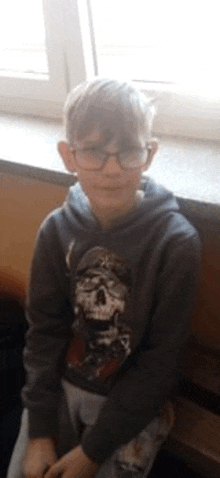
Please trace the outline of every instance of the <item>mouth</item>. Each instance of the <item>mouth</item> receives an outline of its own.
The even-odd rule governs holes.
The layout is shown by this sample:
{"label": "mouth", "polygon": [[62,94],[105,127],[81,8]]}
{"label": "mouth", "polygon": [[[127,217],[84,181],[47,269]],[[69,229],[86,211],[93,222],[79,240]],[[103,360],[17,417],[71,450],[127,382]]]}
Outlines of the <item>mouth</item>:
{"label": "mouth", "polygon": [[103,185],[99,188],[107,191],[112,191],[116,190],[121,189],[125,186],[123,185],[121,183],[117,185],[113,184],[115,185],[111,185],[103,186]]}

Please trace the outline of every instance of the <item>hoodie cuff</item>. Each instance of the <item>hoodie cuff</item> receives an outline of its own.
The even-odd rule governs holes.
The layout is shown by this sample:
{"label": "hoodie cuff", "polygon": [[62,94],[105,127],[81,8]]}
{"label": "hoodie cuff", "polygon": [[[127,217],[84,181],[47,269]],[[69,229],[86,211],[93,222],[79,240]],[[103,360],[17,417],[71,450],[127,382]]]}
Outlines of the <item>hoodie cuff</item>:
{"label": "hoodie cuff", "polygon": [[29,427],[28,432],[29,439],[41,437],[48,436],[56,437],[58,434],[58,421],[56,417],[57,413],[56,415],[53,410],[53,412],[46,411],[45,413],[28,410],[28,423]]}
{"label": "hoodie cuff", "polygon": [[98,427],[94,426],[92,430],[88,430],[88,431],[84,433],[81,445],[84,452],[90,459],[100,465],[104,463],[114,452],[118,444],[116,443],[115,434],[110,432],[110,429],[106,434],[106,430],[102,429],[102,430]]}

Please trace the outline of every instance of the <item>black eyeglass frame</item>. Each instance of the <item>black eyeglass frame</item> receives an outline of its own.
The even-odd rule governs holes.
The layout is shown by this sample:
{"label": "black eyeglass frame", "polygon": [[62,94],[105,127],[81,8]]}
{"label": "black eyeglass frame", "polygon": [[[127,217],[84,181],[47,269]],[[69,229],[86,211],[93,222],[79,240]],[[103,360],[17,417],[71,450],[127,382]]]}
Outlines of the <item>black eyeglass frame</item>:
{"label": "black eyeglass frame", "polygon": [[[122,152],[114,153],[108,153],[97,149],[98,152],[105,154],[105,158],[103,162],[99,168],[85,168],[80,164],[77,161],[76,153],[79,152],[84,152],[89,151],[93,148],[88,148],[78,149],[74,150],[73,148],[69,148],[71,153],[74,154],[76,162],[83,170],[90,171],[101,171],[111,156],[115,156],[117,161],[121,168],[121,169],[126,171],[138,169],[142,167],[146,163],[148,155],[147,157],[146,155],[146,159],[145,163],[142,163],[138,166],[130,168],[125,168],[127,167],[122,166],[120,159],[120,154],[124,154]],[[140,148],[139,151],[142,150],[144,153],[145,149],[148,153],[151,148],[151,144],[147,142],[145,148]],[[132,151],[134,150],[129,150],[128,153]]]}

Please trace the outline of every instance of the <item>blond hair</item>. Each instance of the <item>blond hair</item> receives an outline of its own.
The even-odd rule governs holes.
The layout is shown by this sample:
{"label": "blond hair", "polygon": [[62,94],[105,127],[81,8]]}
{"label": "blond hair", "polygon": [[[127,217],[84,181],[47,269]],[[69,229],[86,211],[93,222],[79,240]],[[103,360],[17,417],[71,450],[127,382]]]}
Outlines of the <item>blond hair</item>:
{"label": "blond hair", "polygon": [[152,100],[146,97],[144,93],[137,89],[133,83],[116,79],[95,77],[94,79],[83,82],[71,91],[68,96],[64,108],[64,120],[67,143],[72,144],[75,139],[80,141],[90,134],[93,130],[101,132],[105,143],[109,141],[114,137],[118,136],[131,139],[141,135],[147,142],[150,138],[155,109]]}

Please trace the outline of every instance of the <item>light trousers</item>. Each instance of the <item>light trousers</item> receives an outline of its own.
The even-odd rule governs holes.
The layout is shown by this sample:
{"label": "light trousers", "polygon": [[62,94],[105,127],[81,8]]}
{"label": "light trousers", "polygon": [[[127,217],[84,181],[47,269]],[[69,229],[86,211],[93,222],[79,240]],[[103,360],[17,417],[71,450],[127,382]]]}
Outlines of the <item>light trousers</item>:
{"label": "light trousers", "polygon": [[[127,444],[122,446],[115,451],[112,456],[101,465],[96,475],[97,478],[146,478],[149,474],[152,468],[158,452],[169,434],[174,422],[174,410],[171,402],[167,401],[161,414],[153,419],[146,428]],[[59,456],[62,456],[80,443],[83,431],[88,431],[88,428],[93,426],[98,416],[100,410],[106,398],[97,394],[91,393],[74,386],[65,380],[62,380],[63,389],[64,391],[60,409],[58,449]],[[28,410],[24,409],[22,415],[20,431],[11,458],[6,478],[22,478],[22,471],[24,458],[26,454],[28,443]]]}

